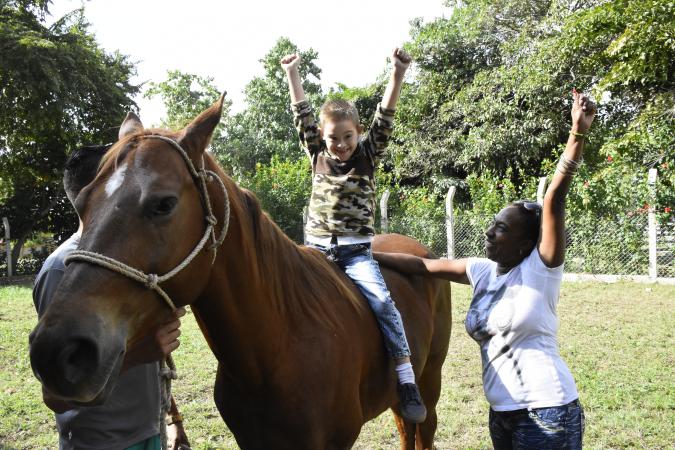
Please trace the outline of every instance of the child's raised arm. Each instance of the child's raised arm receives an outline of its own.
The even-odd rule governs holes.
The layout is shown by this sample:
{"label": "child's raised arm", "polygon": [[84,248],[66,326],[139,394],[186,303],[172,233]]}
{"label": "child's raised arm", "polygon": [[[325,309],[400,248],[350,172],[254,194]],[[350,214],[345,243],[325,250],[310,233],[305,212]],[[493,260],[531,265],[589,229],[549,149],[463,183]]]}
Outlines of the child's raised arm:
{"label": "child's raised arm", "polygon": [[399,48],[394,48],[392,55],[392,60],[393,68],[390,79],[382,98],[381,107],[389,109],[395,109],[397,103],[399,98],[403,79],[406,71],[412,62],[412,58],[404,50]]}
{"label": "child's raised arm", "polygon": [[306,99],[299,73],[299,66],[301,59],[299,54],[295,53],[295,54],[286,55],[279,61],[286,74],[289,85],[289,89],[292,105]]}

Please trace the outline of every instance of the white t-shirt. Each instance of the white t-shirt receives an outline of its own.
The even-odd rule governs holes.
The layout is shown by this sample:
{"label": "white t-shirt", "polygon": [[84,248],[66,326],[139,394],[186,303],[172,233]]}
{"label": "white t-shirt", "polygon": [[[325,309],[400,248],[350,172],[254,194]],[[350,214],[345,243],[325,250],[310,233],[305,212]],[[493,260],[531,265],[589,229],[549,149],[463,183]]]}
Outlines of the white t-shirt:
{"label": "white t-shirt", "polygon": [[466,331],[480,344],[483,369],[483,387],[487,399],[494,411],[507,411],[519,409],[561,406],[579,398],[573,377],[559,354],[557,341],[558,321],[556,310],[564,267],[547,268],[542,260],[536,247],[520,264],[507,273],[497,277],[495,262],[482,258],[469,258],[467,265],[467,274],[473,289],[473,297],[465,322]]}

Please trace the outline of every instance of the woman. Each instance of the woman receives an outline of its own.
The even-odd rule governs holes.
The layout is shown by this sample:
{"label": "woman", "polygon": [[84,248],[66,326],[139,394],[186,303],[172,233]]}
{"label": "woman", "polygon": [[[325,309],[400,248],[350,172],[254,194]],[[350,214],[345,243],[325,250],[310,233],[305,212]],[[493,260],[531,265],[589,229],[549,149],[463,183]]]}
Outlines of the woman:
{"label": "woman", "polygon": [[581,449],[584,418],[573,377],[558,352],[557,337],[558,323],[556,309],[562,277],[565,252],[564,224],[565,200],[572,178],[580,164],[585,136],[595,117],[596,107],[586,96],[573,91],[572,124],[569,138],[543,202],[543,208],[537,203],[522,201],[511,203],[499,212],[485,233],[486,257],[451,260],[418,258],[410,255],[376,253],[375,257],[383,265],[403,272],[432,275],[473,286],[473,297],[465,322],[467,331],[481,346],[484,391],[490,405],[489,426],[494,449],[545,449],[558,448]]}

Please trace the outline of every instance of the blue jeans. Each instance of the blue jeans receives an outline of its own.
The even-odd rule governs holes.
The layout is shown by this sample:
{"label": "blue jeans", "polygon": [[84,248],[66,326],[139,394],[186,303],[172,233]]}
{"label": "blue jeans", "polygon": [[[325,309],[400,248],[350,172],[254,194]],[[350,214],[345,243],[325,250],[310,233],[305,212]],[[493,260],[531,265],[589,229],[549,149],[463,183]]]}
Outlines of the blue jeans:
{"label": "blue jeans", "polygon": [[490,433],[495,450],[504,450],[508,449],[521,450],[529,449],[536,450],[561,449],[582,449],[582,444],[585,422],[583,409],[578,399],[563,406],[498,412],[490,409],[489,420]]}
{"label": "blue jeans", "polygon": [[345,272],[366,298],[375,316],[384,338],[385,345],[391,357],[396,359],[411,356],[400,314],[395,305],[379,269],[379,264],[373,259],[370,244],[333,245],[326,247],[309,243],[307,245],[318,249],[323,252]]}

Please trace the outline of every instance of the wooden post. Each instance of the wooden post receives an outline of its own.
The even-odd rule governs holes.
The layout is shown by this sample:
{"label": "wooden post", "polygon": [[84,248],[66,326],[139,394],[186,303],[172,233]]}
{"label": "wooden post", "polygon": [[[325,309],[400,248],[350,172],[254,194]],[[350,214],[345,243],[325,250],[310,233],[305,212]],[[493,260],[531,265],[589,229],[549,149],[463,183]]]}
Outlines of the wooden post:
{"label": "wooden post", "polygon": [[456,190],[456,186],[451,186],[448,191],[445,204],[446,206],[446,223],[447,245],[447,256],[450,260],[455,258],[454,245],[454,222],[453,201]]}
{"label": "wooden post", "polygon": [[656,192],[657,168],[650,168],[648,174],[648,181],[650,197],[649,202],[650,205],[648,213],[648,241],[649,263],[649,275],[650,279],[655,280],[658,274],[657,267],[657,239],[656,220],[654,206],[656,199]]}
{"label": "wooden post", "polygon": [[10,226],[7,217],[3,217],[2,220],[5,231],[5,243],[6,253],[7,275],[8,277],[12,277],[12,264],[10,232]]}
{"label": "wooden post", "polygon": [[543,205],[543,199],[545,194],[547,182],[547,178],[545,177],[540,177],[537,192],[537,202],[541,205]]}
{"label": "wooden post", "polygon": [[388,233],[388,225],[389,227],[388,218],[388,200],[390,195],[390,191],[388,189],[384,191],[380,200],[380,211],[381,223],[380,221],[381,227],[381,234],[385,234]]}

